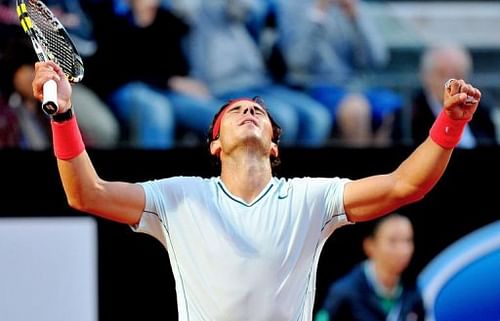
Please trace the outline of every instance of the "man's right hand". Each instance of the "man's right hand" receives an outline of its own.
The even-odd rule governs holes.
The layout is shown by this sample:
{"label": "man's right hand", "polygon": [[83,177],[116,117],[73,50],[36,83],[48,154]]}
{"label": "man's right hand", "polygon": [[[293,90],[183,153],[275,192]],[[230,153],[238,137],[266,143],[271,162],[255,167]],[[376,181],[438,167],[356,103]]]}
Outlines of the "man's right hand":
{"label": "man's right hand", "polygon": [[57,92],[59,109],[58,113],[62,113],[68,110],[71,106],[71,98],[72,88],[64,73],[60,67],[52,61],[46,62],[37,62],[35,65],[35,76],[32,84],[34,97],[43,102],[43,84],[49,80],[54,80],[57,84]]}

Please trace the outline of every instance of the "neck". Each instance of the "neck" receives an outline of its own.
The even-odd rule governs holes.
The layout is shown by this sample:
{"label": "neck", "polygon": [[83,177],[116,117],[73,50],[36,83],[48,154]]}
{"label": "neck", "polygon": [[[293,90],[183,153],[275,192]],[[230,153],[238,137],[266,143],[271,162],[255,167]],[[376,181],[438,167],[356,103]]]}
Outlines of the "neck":
{"label": "neck", "polygon": [[226,187],[232,194],[237,196],[250,203],[252,201],[258,196],[264,187],[268,184],[272,177],[272,171],[269,156],[267,155],[263,157],[254,153],[245,153],[235,156],[221,156],[221,161],[222,165],[221,172],[221,179]]}
{"label": "neck", "polygon": [[383,269],[379,266],[375,264],[374,266],[374,270],[376,278],[379,283],[383,288],[386,293],[386,294],[392,295],[396,289],[398,285],[400,280],[400,276],[396,274],[390,272]]}

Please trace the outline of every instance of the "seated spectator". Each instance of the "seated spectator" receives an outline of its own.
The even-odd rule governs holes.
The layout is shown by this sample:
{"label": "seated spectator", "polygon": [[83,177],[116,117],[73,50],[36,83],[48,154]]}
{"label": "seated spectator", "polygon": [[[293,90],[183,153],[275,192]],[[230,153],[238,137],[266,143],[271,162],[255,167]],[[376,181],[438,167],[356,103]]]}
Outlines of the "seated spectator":
{"label": "seated spectator", "polygon": [[374,227],[369,235],[363,240],[363,247],[368,259],[354,267],[349,273],[333,283],[330,287],[328,295],[316,316],[315,321],[384,321],[388,320],[401,321],[423,321],[425,317],[425,308],[420,291],[416,285],[416,281],[408,282],[401,276],[410,263],[414,251],[413,228],[409,218],[396,214],[392,214],[375,221]]}
{"label": "seated spectator", "polygon": [[389,57],[388,50],[369,14],[362,0],[277,0],[277,17],[280,45],[287,64],[288,71],[285,80],[290,85],[302,88],[320,102],[328,107],[334,123],[334,136],[342,144],[354,146],[385,145],[389,144],[394,112],[402,107],[403,100],[400,95],[388,89],[374,86],[366,81],[366,72],[372,72],[387,65]]}
{"label": "seated spectator", "polygon": [[13,0],[0,0],[0,57],[3,50],[4,50],[9,40],[12,36],[22,34],[23,32],[19,24],[19,19],[16,12],[15,1]]}
{"label": "seated spectator", "polygon": [[97,45],[94,36],[93,24],[83,5],[86,1],[76,0],[44,0],[44,2],[58,18],[67,30],[79,53],[84,59],[90,57],[95,53]]}
{"label": "seated spectator", "polygon": [[[35,99],[31,85],[34,75],[34,64],[37,60],[35,53],[27,36],[25,35],[12,40],[8,45],[0,62],[2,73],[0,74],[1,86],[10,106],[15,113],[21,129],[21,138],[17,147],[26,149],[41,150],[49,148],[51,135],[46,116],[41,109],[40,103]],[[94,93],[81,84],[75,84],[73,90],[74,95],[72,100],[85,141],[90,147],[99,148],[108,148],[115,147],[118,141],[119,128],[117,123],[107,106],[102,103]]]}
{"label": "seated spectator", "polygon": [[[0,82],[0,148],[13,148],[18,147],[21,133],[17,118],[14,112],[7,103],[8,98],[6,92],[5,84]],[[25,37],[24,33],[19,26],[19,20],[16,13],[14,1],[8,0],[0,0],[0,62],[5,53],[6,49],[11,39],[18,37]],[[0,75],[6,71],[4,69],[0,64]]]}
{"label": "seated spectator", "polygon": [[[95,8],[91,10],[95,25],[98,48],[94,61],[92,86],[109,102],[125,127],[130,145],[137,148],[164,149],[176,147],[179,127],[195,134],[195,145],[200,138],[204,138],[212,116],[221,103],[213,99],[205,85],[189,75],[190,69],[184,50],[184,42],[190,28],[183,20],[162,6],[159,0],[126,0],[105,1],[95,0]],[[104,71],[107,77],[101,76]]]}
{"label": "seated spectator", "polygon": [[301,91],[294,90],[274,82],[266,67],[265,61],[259,47],[247,25],[255,13],[262,18],[262,6],[268,5],[263,1],[225,0],[193,1],[172,1],[176,10],[185,14],[192,28],[189,46],[193,75],[207,85],[211,94],[222,102],[235,97],[248,97],[261,96],[264,100],[278,123],[283,127],[282,143],[286,146],[294,145],[312,147],[322,146],[327,142],[331,129],[331,123],[327,108]]}
{"label": "seated spectator", "polygon": [[[75,86],[73,99],[73,103],[78,111],[78,118],[90,147],[99,148],[112,148],[118,145],[120,134],[119,124],[108,106],[102,102],[96,94],[85,85],[86,81],[84,77],[84,82]],[[60,19],[70,34],[84,60],[92,55],[95,50],[95,45],[92,32],[92,25],[82,8],[79,0],[49,0],[45,2]],[[16,57],[16,50],[26,50],[30,53],[34,53],[33,48],[29,45],[22,44],[19,49],[20,39],[28,41],[28,36],[23,32],[16,13],[14,0],[5,0],[0,3],[0,57],[7,54],[6,61],[13,60],[20,62]],[[13,94],[11,103],[17,104],[24,99],[19,99],[18,93],[12,87],[10,76],[14,74],[13,66],[8,66],[2,70],[4,81],[4,91],[6,96]],[[24,56],[24,63],[29,63],[29,61]],[[19,51],[21,56],[26,54]],[[15,48],[9,48],[12,44]]]}
{"label": "seated spectator", "polygon": [[[467,49],[457,45],[441,45],[427,48],[421,57],[420,68],[421,86],[414,94],[412,98],[411,134],[412,144],[418,144],[423,141],[428,135],[429,128],[442,108],[441,103],[443,96],[443,83],[451,78],[468,80],[473,70],[473,61],[471,56]],[[484,91],[483,96],[474,116],[474,121],[472,121],[465,127],[463,136],[458,146],[460,148],[472,148],[483,145],[491,145],[496,144],[496,129],[492,117],[493,106]],[[395,135],[396,138],[401,138],[402,128]]]}
{"label": "seated spectator", "polygon": [[[93,36],[93,29],[92,22],[87,15],[82,6],[80,0],[44,0],[43,2],[54,14],[61,22],[70,35],[80,55],[84,57],[90,56],[95,52],[96,46]],[[0,50],[13,34],[18,34],[22,33],[22,31],[16,11],[16,0],[0,0]]]}
{"label": "seated spectator", "polygon": [[11,148],[17,148],[21,139],[21,131],[18,120],[16,115],[10,106],[6,103],[0,92],[0,149]]}

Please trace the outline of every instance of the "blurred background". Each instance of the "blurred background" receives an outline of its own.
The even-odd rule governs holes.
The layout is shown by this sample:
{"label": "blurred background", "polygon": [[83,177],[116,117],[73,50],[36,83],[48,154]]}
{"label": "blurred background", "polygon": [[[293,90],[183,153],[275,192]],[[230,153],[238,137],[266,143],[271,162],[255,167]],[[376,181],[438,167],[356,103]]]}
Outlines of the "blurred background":
{"label": "blurred background", "polygon": [[[499,213],[500,147],[500,1],[250,0],[50,0],[46,2],[58,15],[76,42],[86,68],[83,82],[74,86],[74,103],[87,148],[98,172],[104,179],[136,182],[175,175],[217,176],[216,168],[211,166],[204,136],[215,112],[228,98],[260,94],[284,129],[278,177],[313,176],[358,178],[392,171],[425,137],[431,127],[442,86],[448,78],[465,78],[484,93],[480,106],[440,183],[423,200],[397,211],[411,218],[415,231],[415,254],[406,274],[416,279],[430,263],[452,245],[476,231],[498,221]],[[48,121],[31,95],[32,66],[36,58],[19,25],[12,0],[0,0],[0,158],[2,190],[0,194],[0,312],[0,320],[18,321],[25,320],[176,320],[176,293],[167,253],[158,241],[146,235],[133,233],[130,227],[95,218],[68,208],[49,141]],[[362,223],[336,230],[325,246],[319,262],[316,301],[319,305],[327,294],[328,286],[364,258],[361,241],[368,228]],[[470,282],[458,287],[465,294],[452,303],[467,302],[469,295],[495,290],[485,282],[484,287],[471,288]],[[497,233],[492,233],[490,266],[500,266]],[[470,305],[483,320],[499,320],[498,308],[486,315],[480,303]],[[499,282],[491,269],[472,270],[478,279]],[[500,306],[500,298],[493,296],[489,306]]]}

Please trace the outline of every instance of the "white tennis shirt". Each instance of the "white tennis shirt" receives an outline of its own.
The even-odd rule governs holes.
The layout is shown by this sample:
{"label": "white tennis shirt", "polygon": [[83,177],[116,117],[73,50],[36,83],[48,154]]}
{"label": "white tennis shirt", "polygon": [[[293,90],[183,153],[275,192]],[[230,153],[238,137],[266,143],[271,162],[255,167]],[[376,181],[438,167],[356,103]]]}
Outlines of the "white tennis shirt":
{"label": "white tennis shirt", "polygon": [[238,321],[242,320],[263,321],[312,321],[317,266],[320,252],[328,236],[338,227],[348,224],[343,205],[344,186],[348,179],[332,178],[303,178],[283,179],[273,178],[253,202],[249,203],[230,193],[220,178],[182,177],[174,177],[141,183],[146,193],[146,208],[138,225],[132,227],[135,231],[150,234],[159,240],[167,249],[176,285],[179,321]]}

